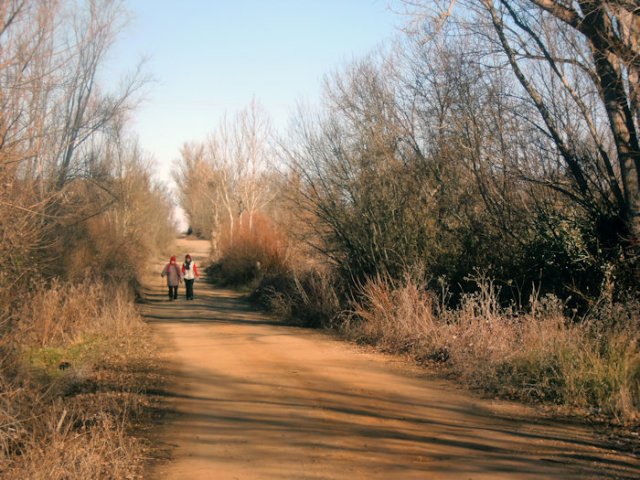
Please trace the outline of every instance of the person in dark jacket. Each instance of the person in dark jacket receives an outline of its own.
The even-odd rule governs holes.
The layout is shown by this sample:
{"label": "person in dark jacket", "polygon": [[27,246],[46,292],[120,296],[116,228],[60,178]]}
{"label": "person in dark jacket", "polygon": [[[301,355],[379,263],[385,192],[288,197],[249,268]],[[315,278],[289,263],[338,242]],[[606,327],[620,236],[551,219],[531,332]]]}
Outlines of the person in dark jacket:
{"label": "person in dark jacket", "polygon": [[199,278],[199,274],[198,272],[196,263],[194,262],[189,254],[185,255],[185,260],[182,265],[181,272],[185,282],[186,292],[186,300],[193,300],[194,296],[193,290],[193,286],[196,278]]}
{"label": "person in dark jacket", "polygon": [[177,264],[175,256],[172,256],[169,262],[162,271],[161,276],[167,278],[167,282],[169,297],[170,301],[178,298],[178,287],[182,280],[182,274],[178,265]]}

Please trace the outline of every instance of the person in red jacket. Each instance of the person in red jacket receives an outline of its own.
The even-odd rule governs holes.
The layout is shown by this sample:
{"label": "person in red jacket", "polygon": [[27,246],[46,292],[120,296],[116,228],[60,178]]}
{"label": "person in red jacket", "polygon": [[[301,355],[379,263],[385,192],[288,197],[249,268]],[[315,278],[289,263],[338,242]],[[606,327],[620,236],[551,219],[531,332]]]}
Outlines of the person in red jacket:
{"label": "person in red jacket", "polygon": [[186,290],[186,300],[194,300],[193,286],[195,279],[200,277],[199,276],[196,263],[194,262],[189,254],[187,254],[181,268],[182,276],[184,279]]}
{"label": "person in red jacket", "polygon": [[178,293],[177,294],[179,284],[182,280],[182,275],[179,267],[177,264],[176,257],[172,256],[168,264],[164,268],[161,273],[162,277],[167,277],[167,284],[169,291],[168,290],[170,300],[177,299]]}

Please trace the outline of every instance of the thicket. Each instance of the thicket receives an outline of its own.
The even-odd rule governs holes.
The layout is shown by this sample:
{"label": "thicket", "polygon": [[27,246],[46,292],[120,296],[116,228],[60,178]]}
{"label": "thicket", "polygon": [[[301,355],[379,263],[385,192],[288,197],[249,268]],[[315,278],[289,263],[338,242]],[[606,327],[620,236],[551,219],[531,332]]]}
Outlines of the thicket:
{"label": "thicket", "polygon": [[140,394],[150,380],[143,373],[150,354],[142,323],[133,305],[135,281],[148,255],[171,240],[174,234],[166,213],[171,209],[164,190],[153,183],[148,162],[127,131],[125,120],[145,79],[138,73],[124,79],[119,88],[110,91],[98,82],[105,57],[125,19],[120,2],[107,0],[57,2],[1,0],[0,11],[0,279],[0,475],[9,478],[126,478],[140,473],[142,444],[130,436],[130,428],[147,400]]}
{"label": "thicket", "polygon": [[[355,62],[328,77],[319,110],[300,109],[291,122],[293,128],[271,142],[272,150],[261,148],[260,175],[247,175],[219,158],[248,158],[222,146],[231,137],[240,146],[257,135],[226,135],[224,124],[209,143],[187,151],[211,152],[199,156],[198,167],[207,172],[206,194],[186,191],[193,205],[211,199],[208,217],[216,259],[247,281],[261,281],[253,298],[286,316],[313,325],[337,325],[352,337],[444,363],[475,384],[514,396],[604,410],[628,422],[638,418],[638,334],[640,167],[638,89],[638,14],[624,3],[578,2],[569,8],[563,3],[501,0],[496,2],[405,2],[412,20],[401,39],[384,51]],[[245,259],[256,268],[257,251],[269,250],[269,239],[247,250],[245,236],[255,236],[244,201],[224,202],[234,185],[259,186],[264,201],[254,210],[270,217],[289,241],[276,269],[233,269]],[[249,228],[242,236],[232,237],[236,222]],[[220,235],[233,239],[225,251],[218,248]],[[196,171],[185,154],[183,175]],[[218,205],[231,205],[223,222]]]}

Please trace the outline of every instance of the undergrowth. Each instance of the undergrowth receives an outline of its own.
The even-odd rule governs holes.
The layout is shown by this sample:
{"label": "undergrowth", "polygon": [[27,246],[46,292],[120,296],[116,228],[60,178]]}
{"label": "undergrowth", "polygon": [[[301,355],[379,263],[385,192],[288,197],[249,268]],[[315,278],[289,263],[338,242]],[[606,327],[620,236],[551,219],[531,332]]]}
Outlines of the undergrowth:
{"label": "undergrowth", "polygon": [[132,296],[127,288],[99,281],[87,281],[77,284],[57,283],[39,288],[20,310],[13,315],[14,325],[2,339],[0,365],[2,394],[0,398],[0,476],[7,478],[78,480],[88,479],[140,478],[146,444],[132,433],[149,412],[150,401],[145,392],[154,387],[160,379],[154,374],[153,353],[145,326],[135,308]]}
{"label": "undergrowth", "polygon": [[556,297],[532,298],[528,310],[501,307],[498,301],[498,291],[487,278],[480,279],[475,293],[465,295],[457,308],[448,308],[420,283],[407,276],[401,283],[382,277],[373,278],[362,287],[359,299],[353,302],[352,312],[341,326],[342,332],[351,339],[372,344],[390,352],[408,352],[421,362],[435,362],[443,365],[471,386],[504,396],[527,401],[553,403],[625,424],[637,424],[640,419],[640,308],[632,302],[593,312],[588,317],[578,319],[567,316],[563,304]]}

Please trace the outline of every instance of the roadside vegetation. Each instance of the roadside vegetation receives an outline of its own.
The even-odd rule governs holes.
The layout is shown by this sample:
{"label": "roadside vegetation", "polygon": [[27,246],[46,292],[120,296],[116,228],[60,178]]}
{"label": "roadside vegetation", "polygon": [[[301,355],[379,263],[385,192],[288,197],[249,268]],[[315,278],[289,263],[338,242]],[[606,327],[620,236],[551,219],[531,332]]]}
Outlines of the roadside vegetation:
{"label": "roadside vegetation", "polygon": [[135,103],[144,79],[137,73],[123,80],[119,88],[112,90],[99,83],[106,54],[124,23],[119,1],[99,0],[83,2],[1,1],[0,6],[0,197],[0,458],[1,478],[47,479],[136,478],[140,475],[145,443],[137,438],[134,429],[145,417],[150,400],[143,394],[159,380],[151,370],[153,354],[145,327],[135,307],[137,279],[148,256],[173,240],[173,229],[167,219],[171,207],[163,189],[153,183],[149,164],[126,128],[126,116]]}
{"label": "roadside vegetation", "polygon": [[581,415],[591,415],[626,425],[637,425],[640,418],[640,193],[638,13],[627,3],[580,2],[576,3],[501,0],[496,2],[406,2],[407,29],[394,43],[327,76],[324,95],[317,109],[299,107],[287,132],[272,133],[267,115],[255,100],[242,112],[226,119],[206,140],[185,144],[176,173],[183,203],[196,234],[211,240],[217,278],[229,284],[250,285],[255,301],[293,323],[336,328],[348,338],[412,356],[457,376],[468,385],[511,398],[557,405]]}

